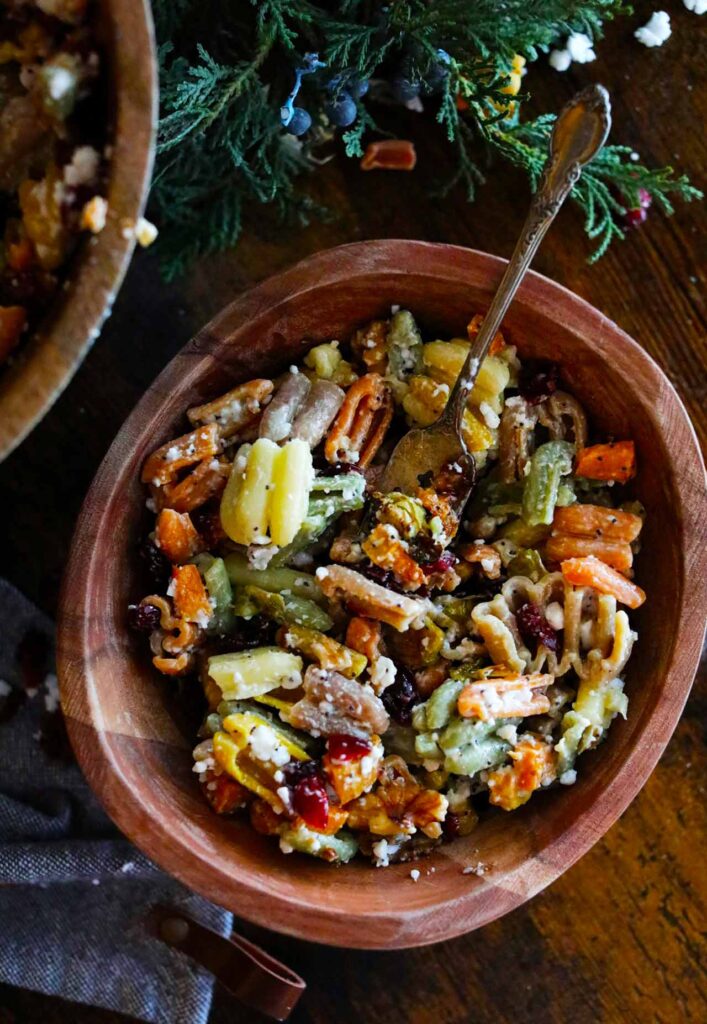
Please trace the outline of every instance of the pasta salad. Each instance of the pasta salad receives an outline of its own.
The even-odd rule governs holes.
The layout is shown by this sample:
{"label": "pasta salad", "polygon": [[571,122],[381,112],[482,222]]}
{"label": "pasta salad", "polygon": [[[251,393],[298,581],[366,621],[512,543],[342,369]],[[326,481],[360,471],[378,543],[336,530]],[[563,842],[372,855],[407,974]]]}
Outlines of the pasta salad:
{"label": "pasta salad", "polygon": [[473,317],[466,338],[425,341],[411,312],[394,308],[390,316],[360,328],[345,346],[336,341],[316,345],[280,378],[248,380],[212,401],[187,409],[189,431],[152,452],[141,470],[155,524],[141,549],[154,591],[128,609],[130,624],[148,636],[154,666],[166,676],[187,677],[181,688],[203,690],[204,713],[192,764],[205,798],[217,814],[246,814],[257,832],[277,838],[282,852],[300,851],[339,864],[361,853],[378,866],[420,858],[441,843],[472,833],[485,806],[515,811],[541,789],[575,782],[577,757],[601,742],[615,716],[627,712],[622,674],[636,637],[626,611],[641,606],[646,596],[631,578],[644,512],[627,492],[637,467],[633,441],[591,438],[584,410],[563,385],[556,364],[522,360],[500,332],[482,363],[462,421],[465,440],[477,463],[477,483],[464,510],[457,506],[461,467],[448,464],[436,477],[421,466],[416,494],[381,493],[376,484],[396,441],[410,426],[426,426],[439,416],[483,318]]}

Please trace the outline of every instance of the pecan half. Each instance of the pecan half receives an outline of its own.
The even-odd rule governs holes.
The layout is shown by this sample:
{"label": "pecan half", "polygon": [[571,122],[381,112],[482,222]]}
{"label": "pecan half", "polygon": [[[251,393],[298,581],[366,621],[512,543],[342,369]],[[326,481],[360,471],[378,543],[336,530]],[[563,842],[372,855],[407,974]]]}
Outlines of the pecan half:
{"label": "pecan half", "polygon": [[229,438],[247,431],[254,425],[273,392],[273,382],[266,379],[255,379],[239,385],[215,400],[189,409],[186,414],[192,424],[216,424],[220,438]]}
{"label": "pecan half", "polygon": [[306,730],[314,734],[328,735],[340,733],[355,735],[382,734],[388,729],[389,718],[382,703],[372,692],[356,681],[348,679],[336,671],[324,670],[310,664],[305,674],[303,685],[305,696],[288,710],[287,719],[292,726]]}
{"label": "pecan half", "polygon": [[348,390],[325,444],[325,456],[330,463],[349,462],[364,468],[369,465],[382,443],[393,416],[393,397],[390,387],[378,373],[370,373],[358,379]]}

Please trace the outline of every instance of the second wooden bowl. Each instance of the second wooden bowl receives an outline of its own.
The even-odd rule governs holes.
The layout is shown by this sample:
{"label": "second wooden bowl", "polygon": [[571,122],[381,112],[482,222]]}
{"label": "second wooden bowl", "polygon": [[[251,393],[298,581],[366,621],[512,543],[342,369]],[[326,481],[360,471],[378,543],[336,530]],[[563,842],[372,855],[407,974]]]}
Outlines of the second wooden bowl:
{"label": "second wooden bowl", "polygon": [[[395,948],[441,941],[479,927],[524,902],[557,877],[593,845],[624,810],[651,773],[678,720],[697,665],[703,636],[707,567],[705,550],[704,471],[688,417],[665,375],[629,337],[582,300],[537,274],[528,275],[504,325],[524,355],[559,360],[568,387],[581,399],[599,431],[635,439],[639,455],[638,494],[649,512],[637,571],[649,599],[634,620],[640,638],[628,668],[629,720],[614,722],[606,743],[582,758],[577,785],[539,794],[519,812],[491,812],[470,837],[441,847],[421,866],[423,875],[415,885],[408,864],[381,870],[356,862],[337,869],[299,855],[283,857],[275,843],[254,833],[247,822],[219,818],[205,805],[190,769],[193,735],[183,730],[173,683],[156,677],[144,648],[126,631],[126,605],[137,597],[136,552],[145,504],[138,472],[147,453],[180,431],[184,409],[248,378],[284,370],[316,342],[349,335],[356,326],[400,304],[413,310],[426,328],[448,337],[463,331],[471,313],[486,308],[506,264],[495,257],[450,246],[401,241],[362,243],[321,253],[242,296],[199,333],[159,376],[119,433],[92,486],[79,521],[66,575],[59,631],[59,665],[62,704],[77,756],[90,782],[119,827],[157,863],[208,898],[261,925],[311,940],[351,947]],[[463,874],[464,866],[486,864],[484,875]]]}
{"label": "second wooden bowl", "polygon": [[60,291],[43,323],[13,358],[11,365],[0,367],[0,461],[18,445],[58,398],[98,335],[124,277],[136,242],[124,233],[124,224],[134,224],[142,213],[148,189],[152,167],[157,114],[158,87],[152,21],[148,0],[101,0],[95,6],[95,26],[105,64],[109,107],[105,114],[113,130],[108,139],[112,148],[107,196],[109,212],[106,227],[99,235],[84,239],[73,260],[64,291]]}

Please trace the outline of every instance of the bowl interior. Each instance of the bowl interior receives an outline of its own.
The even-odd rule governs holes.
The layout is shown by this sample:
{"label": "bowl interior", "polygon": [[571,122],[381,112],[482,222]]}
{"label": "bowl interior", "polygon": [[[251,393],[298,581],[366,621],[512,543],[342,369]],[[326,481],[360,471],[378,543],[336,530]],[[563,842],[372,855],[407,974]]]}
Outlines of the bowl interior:
{"label": "bowl interior", "polygon": [[[650,597],[633,622],[641,635],[628,667],[629,717],[615,722],[605,744],[582,758],[577,785],[540,794],[517,813],[490,812],[471,836],[441,848],[423,865],[421,881],[413,885],[408,864],[377,872],[362,862],[335,869],[302,856],[283,857],[275,843],[254,833],[246,822],[219,818],[205,806],[190,770],[193,735],[185,726],[174,684],[159,678],[124,626],[126,604],[139,596],[135,549],[143,525],[144,497],[138,479],[140,465],[151,449],[183,430],[184,408],[254,375],[282,371],[318,341],[347,337],[357,325],[387,313],[394,302],[414,311],[428,335],[461,336],[471,314],[486,308],[504,267],[502,261],[466,250],[415,243],[367,243],[321,254],[239,299],[199,334],[159,377],[118,436],[91,490],[77,532],[65,587],[60,638],[62,700],[79,759],[110,813],[129,836],[162,865],[217,902],[264,925],[312,939],[347,946],[408,946],[445,939],[487,922],[531,896],[573,863],[615,820],[645,781],[672,731],[689,688],[699,648],[699,610],[685,597],[686,547],[692,544],[690,493],[699,501],[700,461],[688,421],[667,380],[641,350],[593,308],[538,275],[530,275],[506,320],[505,331],[522,355],[559,360],[566,385],[584,404],[596,431],[636,440],[640,463],[637,492],[649,512],[637,575]],[[462,874],[463,866],[487,864],[485,875]]]}
{"label": "bowl interior", "polygon": [[134,223],[142,212],[151,173],[157,108],[157,85],[152,22],[147,0],[102,0],[96,7],[95,32],[101,46],[107,80],[107,142],[113,147],[108,184],[108,220],[101,234],[83,239],[72,260],[65,290],[60,290],[45,320],[8,366],[0,368],[0,460],[17,446],[61,393],[99,333],[124,276],[135,242],[123,234],[124,222]]}

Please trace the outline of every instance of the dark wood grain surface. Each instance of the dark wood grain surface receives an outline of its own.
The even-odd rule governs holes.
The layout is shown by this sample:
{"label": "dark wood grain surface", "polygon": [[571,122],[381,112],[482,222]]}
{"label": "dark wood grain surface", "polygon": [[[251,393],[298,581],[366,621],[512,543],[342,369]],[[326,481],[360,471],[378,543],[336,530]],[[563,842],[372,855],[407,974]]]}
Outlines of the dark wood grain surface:
{"label": "dark wood grain surface", "polygon": [[[704,928],[707,891],[704,852],[706,830],[705,679],[701,679],[662,761],[640,796],[601,842],[560,880],[520,910],[470,936],[432,948],[385,954],[323,949],[260,932],[256,937],[307,978],[310,987],[293,1019],[298,1023],[451,1024],[650,1022],[704,1021],[707,1017]],[[297,231],[263,223],[249,230],[237,252],[201,262],[188,279],[166,287],[160,280],[154,254],[138,255],[104,334],[62,398],[25,444],[0,469],[0,501],[8,517],[0,570],[50,613],[54,609],[65,556],[82,496],[114,434],[144,388],[191,334],[237,292],[316,249],[359,238],[409,237],[456,242],[508,256],[527,205],[527,187],[520,172],[493,167],[474,207],[456,192],[443,201],[429,199],[428,189],[453,168],[451,155],[435,127],[410,114],[409,133],[418,146],[419,162],[415,175],[360,174],[355,164],[337,158],[322,169],[315,183],[317,195],[337,213],[334,221]],[[652,210],[647,224],[593,267],[586,265],[587,246],[576,211],[563,211],[535,266],[599,307],[656,357],[681,393],[703,442],[707,439],[707,292],[707,217],[704,204],[691,204],[668,220]],[[539,65],[527,79],[537,109],[557,108],[576,86],[600,79],[612,89],[616,137],[640,150],[649,162],[684,167],[704,189],[707,151],[705,140],[707,41],[702,23],[677,0],[663,5],[673,16],[673,36],[661,50],[644,50],[631,37],[652,6],[610,28],[596,63],[561,76]],[[0,987],[0,1024],[117,1024],[127,1018]],[[213,1013],[216,1024],[253,1019],[220,994]]]}

